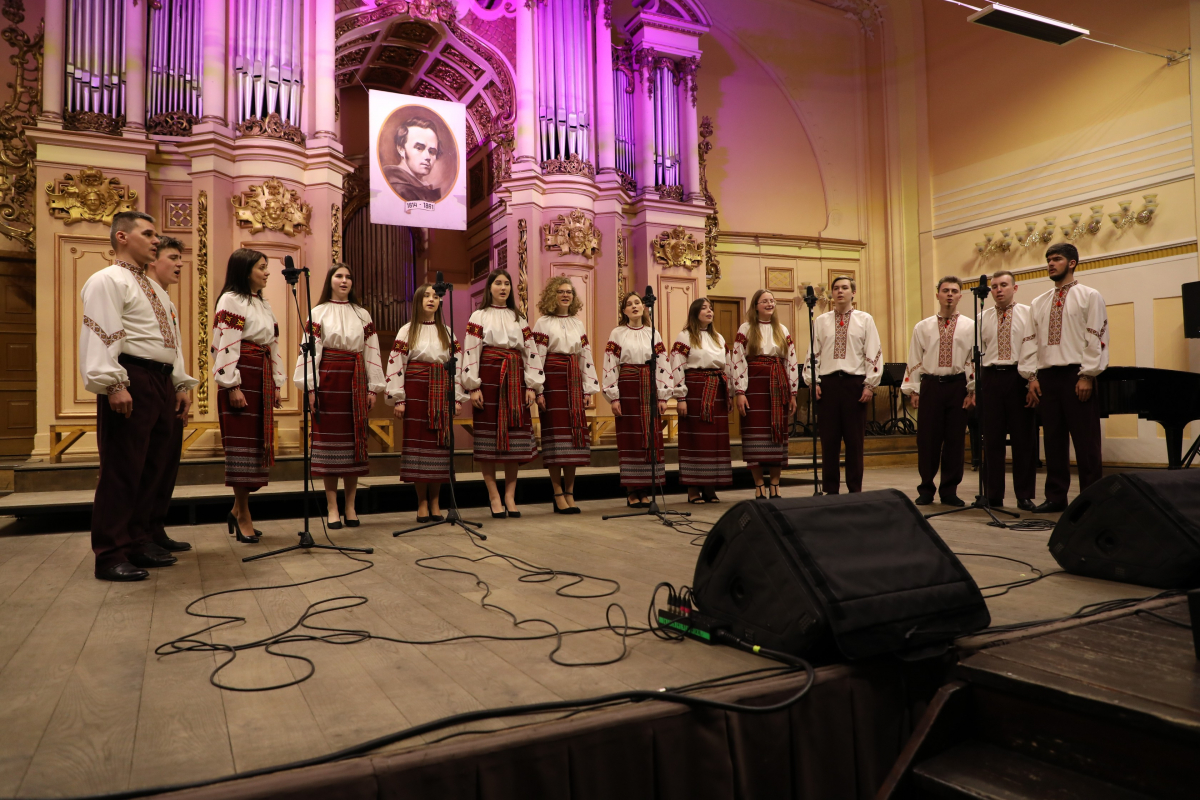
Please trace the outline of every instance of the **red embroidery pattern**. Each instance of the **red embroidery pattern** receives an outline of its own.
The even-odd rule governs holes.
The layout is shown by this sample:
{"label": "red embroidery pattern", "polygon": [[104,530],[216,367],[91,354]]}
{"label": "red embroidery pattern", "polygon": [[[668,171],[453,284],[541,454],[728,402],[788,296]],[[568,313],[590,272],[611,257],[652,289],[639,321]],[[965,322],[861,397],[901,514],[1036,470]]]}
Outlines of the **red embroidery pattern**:
{"label": "red embroidery pattern", "polygon": [[394,343],[392,350],[393,353],[399,353],[403,354],[408,352],[408,344],[406,340],[397,338]]}
{"label": "red embroidery pattern", "polygon": [[663,342],[659,341],[660,342],[656,342],[654,349],[655,354],[660,355],[665,354],[666,350],[665,346]]}
{"label": "red embroidery pattern", "polygon": [[527,326],[522,329],[523,339],[528,340],[534,338],[534,334],[530,328]]}
{"label": "red embroidery pattern", "polygon": [[548,347],[550,342],[549,335],[541,332],[533,332],[532,337],[533,335],[534,340],[538,345]]}
{"label": "red embroidery pattern", "polygon": [[880,367],[880,363],[882,355],[881,349],[871,361],[872,369],[877,371]]}
{"label": "red embroidery pattern", "polygon": [[677,353],[687,358],[690,354],[690,346],[678,341],[673,344],[672,353]]}
{"label": "red embroidery pattern", "polygon": [[833,360],[846,359],[848,344],[848,335],[853,308],[844,315],[835,311],[835,322],[834,333],[835,331]]}
{"label": "red embroidery pattern", "polygon": [[238,330],[243,330],[245,325],[245,320],[244,316],[238,315],[226,310],[218,310],[214,318],[214,327]]}
{"label": "red embroidery pattern", "polygon": [[938,317],[939,337],[939,346],[938,367],[950,368],[954,366],[953,352],[954,336],[957,324],[958,314],[954,317],[946,320]]}
{"label": "red embroidery pattern", "polygon": [[1096,337],[1100,344],[1102,350],[1106,347],[1102,340],[1103,334],[1106,331],[1108,322],[1106,320],[1100,331],[1089,328],[1085,329]]}
{"label": "red embroidery pattern", "polygon": [[322,327],[320,323],[315,323],[310,320],[306,325],[306,334],[313,336],[319,339],[322,337]]}
{"label": "red embroidery pattern", "polygon": [[744,346],[747,344],[747,340],[746,336],[742,333],[738,332],[735,337],[735,343],[740,344]]}
{"label": "red embroidery pattern", "polygon": [[466,332],[468,336],[472,336],[482,340],[484,336],[484,332],[482,326],[476,323],[468,322],[466,328]]}
{"label": "red embroidery pattern", "polygon": [[610,353],[620,358],[623,349],[616,343],[611,340],[607,342],[605,349],[606,353]]}
{"label": "red embroidery pattern", "polygon": [[373,322],[368,322],[364,327],[364,338],[368,338],[372,336],[377,334],[377,332]]}
{"label": "red embroidery pattern", "polygon": [[1077,280],[1072,282],[1060,288],[1055,290],[1050,311],[1049,329],[1047,345],[1060,345],[1062,334],[1062,318],[1068,292],[1073,286],[1077,285]]}
{"label": "red embroidery pattern", "polygon": [[461,352],[461,348],[459,342],[453,339],[451,347],[451,354],[456,355]]}
{"label": "red embroidery pattern", "polygon": [[998,360],[1003,361],[1012,360],[1011,340],[1012,336],[1012,307],[1010,306],[1002,311],[997,311],[997,330]]}
{"label": "red embroidery pattern", "polygon": [[122,381],[108,386],[105,393],[110,396],[126,389],[128,385]]}
{"label": "red embroidery pattern", "polygon": [[583,334],[581,337],[581,348],[585,348],[589,346],[589,340],[587,335]]}
{"label": "red embroidery pattern", "polygon": [[273,334],[276,341],[279,337],[279,327],[276,322],[273,326]]}
{"label": "red embroidery pattern", "polygon": [[175,335],[165,310],[157,295],[145,275],[145,270],[130,263],[118,260],[114,263],[126,269],[131,273],[150,303],[159,326],[165,349],[176,349],[177,345]]}
{"label": "red embroidery pattern", "polygon": [[125,338],[126,335],[123,329],[117,331],[110,335],[105,332],[96,322],[86,315],[83,318],[84,325],[95,333],[100,339],[106,348],[118,341]]}

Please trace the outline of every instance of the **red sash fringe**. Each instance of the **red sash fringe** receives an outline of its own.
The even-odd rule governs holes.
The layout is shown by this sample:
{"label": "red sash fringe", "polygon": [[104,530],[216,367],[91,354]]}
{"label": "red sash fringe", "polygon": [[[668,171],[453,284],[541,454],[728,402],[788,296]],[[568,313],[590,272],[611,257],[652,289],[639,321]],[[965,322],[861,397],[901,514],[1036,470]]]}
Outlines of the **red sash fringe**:
{"label": "red sash fringe", "polygon": [[522,409],[524,402],[522,387],[522,363],[520,350],[484,346],[483,351],[483,360],[500,361],[500,371],[499,404],[497,416],[496,447],[499,452],[507,452],[509,448],[509,430],[522,428]]}
{"label": "red sash fringe", "polygon": [[776,356],[757,356],[748,360],[752,364],[767,364],[770,370],[771,419],[772,438],[775,443],[782,443],[788,440],[787,412],[789,383],[784,359]]}
{"label": "red sash fringe", "polygon": [[263,467],[270,468],[275,464],[274,449],[274,412],[277,388],[275,384],[272,357],[269,347],[243,340],[240,349],[241,356],[256,356],[262,359],[263,445]]}

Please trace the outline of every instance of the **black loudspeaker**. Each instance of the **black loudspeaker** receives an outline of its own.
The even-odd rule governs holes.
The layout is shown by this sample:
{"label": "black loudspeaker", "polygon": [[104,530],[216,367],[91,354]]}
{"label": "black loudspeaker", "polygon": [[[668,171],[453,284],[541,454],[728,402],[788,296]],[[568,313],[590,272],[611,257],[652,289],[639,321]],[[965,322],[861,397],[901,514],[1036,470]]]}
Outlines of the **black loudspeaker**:
{"label": "black loudspeaker", "polygon": [[752,644],[808,658],[840,654],[852,659],[890,653],[921,655],[943,650],[954,637],[987,627],[991,617],[974,580],[908,498],[896,489],[861,493],[766,501],[740,501],[721,517],[707,537],[698,560],[692,587],[697,609],[713,624]]}
{"label": "black loudspeaker", "polygon": [[1117,474],[1103,478],[1082,492],[1061,516],[1049,541],[1049,551],[1063,569],[1074,574],[1166,589],[1179,589],[1200,586],[1200,470],[1158,470]]}
{"label": "black loudspeaker", "polygon": [[1184,338],[1200,338],[1200,281],[1182,284],[1181,288],[1183,307],[1184,329]]}

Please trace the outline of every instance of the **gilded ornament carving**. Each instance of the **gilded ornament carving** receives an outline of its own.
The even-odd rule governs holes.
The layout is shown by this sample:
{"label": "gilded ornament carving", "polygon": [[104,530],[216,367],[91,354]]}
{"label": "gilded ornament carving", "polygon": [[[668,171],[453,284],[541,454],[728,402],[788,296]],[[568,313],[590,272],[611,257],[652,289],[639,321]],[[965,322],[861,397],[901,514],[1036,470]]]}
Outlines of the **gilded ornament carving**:
{"label": "gilded ornament carving", "polygon": [[619,321],[622,310],[622,301],[628,289],[627,271],[628,267],[628,245],[627,236],[624,230],[619,228],[617,232],[617,273],[618,277],[617,288],[618,311],[617,317]]}
{"label": "gilded ornament carving", "polygon": [[192,226],[192,202],[190,198],[165,199],[164,230],[190,230]]}
{"label": "gilded ornament carving", "polygon": [[594,180],[595,176],[595,167],[588,161],[582,160],[577,153],[573,153],[566,159],[550,159],[540,162],[543,175],[575,175],[584,177]]}
{"label": "gilded ornament carving", "polygon": [[[397,0],[381,4],[377,9],[343,19],[335,28],[335,38],[340,38],[351,30],[379,21],[406,14],[414,18],[435,22],[448,23],[456,18],[456,7],[453,0]],[[431,35],[437,35],[431,29],[427,29]],[[422,29],[428,27],[421,24]]]}
{"label": "gilded ornament carving", "polygon": [[121,183],[119,177],[106,178],[98,168],[86,167],[79,171],[77,178],[67,172],[62,180],[47,182],[46,189],[51,216],[62,220],[68,225],[83,221],[96,222],[111,225],[113,216],[120,212],[134,210],[138,196],[137,192]]}
{"label": "gilded ornament carving", "polygon": [[627,76],[627,84],[625,90],[627,94],[633,94],[635,82],[635,72],[637,68],[634,62],[632,42],[621,45],[613,45],[612,52],[612,58],[613,68],[622,72]]}
{"label": "gilded ornament carving", "polygon": [[683,189],[682,185],[667,185],[659,184],[655,186],[655,192],[659,194],[660,199],[682,201],[683,197]]}
{"label": "gilded ornament carving", "polygon": [[523,314],[528,307],[528,224],[526,219],[518,219],[518,303]]}
{"label": "gilded ornament carving", "polygon": [[413,90],[413,94],[420,97],[448,101],[452,99],[444,92],[428,80],[422,79]]}
{"label": "gilded ornament carving", "polygon": [[883,10],[880,0],[832,0],[831,6],[845,12],[844,16],[859,23],[865,35],[869,38],[873,38],[875,29],[882,27],[884,19]]}
{"label": "gilded ornament carving", "polygon": [[694,269],[703,263],[704,257],[703,247],[696,241],[693,235],[685,230],[683,226],[677,226],[664,232],[651,241],[651,252],[655,262],[661,266],[672,267],[683,267]]}
{"label": "gilded ornament carving", "polygon": [[208,268],[209,255],[208,244],[208,196],[206,190],[199,190],[197,202],[197,238],[196,261],[198,286],[197,301],[197,372],[199,382],[196,388],[197,408],[199,414],[208,414],[209,341]]}
{"label": "gilded ornament carving", "polygon": [[158,114],[148,119],[146,125],[146,130],[148,134],[185,137],[191,135],[193,125],[198,124],[201,120],[190,112],[182,111],[174,111]]}
{"label": "gilded ornament carving", "polygon": [[343,184],[342,215],[343,219],[348,220],[369,202],[369,178],[366,164],[361,164],[352,172],[343,177]]}
{"label": "gilded ornament carving", "polygon": [[471,82],[460,72],[446,62],[438,59],[427,73],[430,77],[454,93],[456,98],[461,98],[471,86]]}
{"label": "gilded ornament carving", "polygon": [[478,80],[484,73],[484,69],[474,62],[467,56],[456,49],[447,45],[440,53],[443,57],[457,66],[468,72],[473,80]]}
{"label": "gilded ornament carving", "polygon": [[515,135],[512,125],[502,127],[498,127],[491,132],[490,137],[496,146],[489,154],[493,165],[493,184],[498,185],[512,176],[513,152],[515,148]]}
{"label": "gilded ornament carving", "polygon": [[620,170],[615,170],[622,188],[631,195],[637,194],[637,182],[635,178]]}
{"label": "gilded ornament carving", "polygon": [[124,115],[117,117],[99,112],[85,111],[66,111],[63,116],[64,129],[76,131],[92,131],[109,135],[120,136],[127,120]]}
{"label": "gilded ornament carving", "polygon": [[701,192],[705,200],[706,205],[716,207],[715,197],[711,194],[708,186],[706,170],[706,160],[714,145],[709,140],[713,133],[713,125],[710,117],[704,115],[699,127],[700,141],[698,145],[699,165],[699,180]]}
{"label": "gilded ornament carving", "polygon": [[237,125],[234,130],[240,137],[262,137],[279,139],[303,146],[306,139],[305,134],[296,126],[282,119],[278,112],[272,112],[264,120],[252,116]]}
{"label": "gilded ornament carving", "polygon": [[591,258],[600,253],[601,233],[595,229],[593,222],[587,218],[581,209],[575,209],[567,215],[558,215],[557,219],[543,226],[544,246],[546,250],[558,249],[562,255],[573,254]]}
{"label": "gilded ornament carving", "polygon": [[341,218],[341,207],[336,204],[331,204],[331,260],[333,264],[342,263],[342,241]]}
{"label": "gilded ornament carving", "polygon": [[719,223],[718,214],[715,212],[707,216],[705,220],[705,259],[706,287],[712,290],[722,278],[720,264],[716,256],[716,250],[719,234]]}
{"label": "gilded ornament carving", "polygon": [[289,236],[295,236],[298,232],[311,233],[310,224],[312,209],[309,204],[302,202],[297,191],[287,189],[278,178],[269,178],[259,185],[252,185],[239,196],[230,198],[234,209],[235,220],[240,227],[250,227],[252,234],[257,234],[266,229],[280,231]]}
{"label": "gilded ornament carving", "polygon": [[693,56],[689,56],[682,59],[679,64],[677,76],[677,82],[682,81],[688,90],[693,108],[697,107],[697,99],[698,87],[696,78],[696,74],[700,67],[700,61],[699,57]]}
{"label": "gilded ornament carving", "polygon": [[20,243],[31,252],[35,250],[35,224],[36,214],[34,196],[36,186],[35,149],[26,139],[26,128],[35,124],[40,110],[43,33],[41,26],[33,40],[17,25],[24,20],[23,3],[6,0],[2,13],[12,24],[5,28],[0,35],[15,51],[8,59],[15,68],[14,79],[8,83],[12,94],[0,110],[0,233]]}

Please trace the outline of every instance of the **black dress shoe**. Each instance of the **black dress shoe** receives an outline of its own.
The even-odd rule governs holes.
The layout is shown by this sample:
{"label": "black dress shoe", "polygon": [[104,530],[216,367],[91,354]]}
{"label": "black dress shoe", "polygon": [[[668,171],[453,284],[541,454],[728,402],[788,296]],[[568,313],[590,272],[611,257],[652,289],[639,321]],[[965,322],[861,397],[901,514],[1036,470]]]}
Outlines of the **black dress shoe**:
{"label": "black dress shoe", "polygon": [[95,578],[102,580],[126,582],[146,579],[149,575],[148,571],[136,567],[128,562],[123,562],[104,569],[96,569]]}
{"label": "black dress shoe", "polygon": [[933,495],[919,495],[917,499],[914,502],[914,504],[919,506],[928,505],[933,502]]}
{"label": "black dress shoe", "polygon": [[1019,510],[1030,512],[1035,511],[1035,502],[1031,499],[1018,499],[1017,506]]}
{"label": "black dress shoe", "polygon": [[342,520],[331,522],[327,521],[327,528],[331,530],[338,530],[342,529],[343,525]]}
{"label": "black dress shoe", "polygon": [[417,516],[416,521],[421,524],[428,523],[434,521],[432,516],[427,515],[425,516]]}
{"label": "black dress shoe", "polygon": [[1031,509],[1031,513],[1039,514],[1060,513],[1066,510],[1068,504],[1064,502],[1055,502],[1047,500],[1041,504],[1036,506]]}
{"label": "black dress shoe", "polygon": [[988,503],[989,507],[996,508],[1004,508],[1004,502],[1003,498],[995,499],[989,498]]}
{"label": "black dress shoe", "polygon": [[179,552],[188,551],[192,549],[191,543],[177,541],[168,537],[155,542],[157,546],[168,552]]}
{"label": "black dress shoe", "polygon": [[176,557],[167,553],[161,554],[145,551],[141,553],[131,553],[128,557],[130,563],[136,567],[145,568],[152,568],[169,566],[175,564],[178,560]]}
{"label": "black dress shoe", "polygon": [[964,501],[956,495],[954,495],[941,497],[940,501],[942,504],[954,507],[962,507],[966,505]]}
{"label": "black dress shoe", "polygon": [[345,519],[344,523],[346,527],[351,528],[359,527],[360,523],[360,519],[349,520],[351,519]]}

